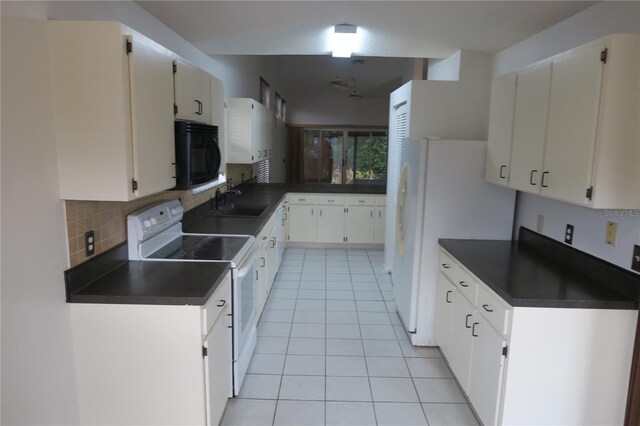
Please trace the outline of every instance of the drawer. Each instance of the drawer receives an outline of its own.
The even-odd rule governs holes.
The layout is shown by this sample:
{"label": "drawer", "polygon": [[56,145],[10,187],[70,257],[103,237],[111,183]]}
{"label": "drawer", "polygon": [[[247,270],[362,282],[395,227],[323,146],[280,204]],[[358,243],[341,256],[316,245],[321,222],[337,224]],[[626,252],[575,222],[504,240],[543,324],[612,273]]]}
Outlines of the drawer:
{"label": "drawer", "polygon": [[477,309],[501,335],[508,335],[508,329],[511,309],[496,295],[484,285],[480,285],[478,290]]}
{"label": "drawer", "polygon": [[377,206],[386,206],[386,196],[377,196],[375,202]]}
{"label": "drawer", "polygon": [[472,304],[476,304],[477,299],[478,285],[479,287],[477,280],[465,270],[462,267],[458,266],[454,269],[453,273],[455,277],[454,282],[456,286],[465,296]]}
{"label": "drawer", "polygon": [[333,205],[344,206],[345,202],[345,197],[343,196],[337,195],[339,196],[333,195],[324,195],[320,196],[317,196],[316,199],[318,205]]}
{"label": "drawer", "polygon": [[231,303],[231,278],[230,273],[228,273],[213,294],[205,304],[202,310],[202,324],[203,336],[206,336],[220,315]]}
{"label": "drawer", "polygon": [[347,199],[347,205],[354,206],[361,205],[372,206],[376,204],[376,197],[374,196],[361,195],[359,196],[348,196]]}
{"label": "drawer", "polygon": [[308,195],[310,194],[289,194],[288,198],[289,204],[296,205],[312,205],[316,204],[316,196]]}
{"label": "drawer", "polygon": [[441,250],[440,255],[439,269],[447,278],[453,282],[455,282],[457,276],[455,272],[459,268],[456,262],[445,252]]}

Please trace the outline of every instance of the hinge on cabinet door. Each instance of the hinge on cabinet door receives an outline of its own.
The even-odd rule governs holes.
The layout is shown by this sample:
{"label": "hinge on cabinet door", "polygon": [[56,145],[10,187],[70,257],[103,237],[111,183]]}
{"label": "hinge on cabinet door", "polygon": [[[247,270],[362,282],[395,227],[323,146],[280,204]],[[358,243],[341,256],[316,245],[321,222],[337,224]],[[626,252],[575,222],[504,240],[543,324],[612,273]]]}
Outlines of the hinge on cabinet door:
{"label": "hinge on cabinet door", "polygon": [[174,61],[172,64],[172,69],[174,74],[178,73],[177,72],[177,63]]}
{"label": "hinge on cabinet door", "polygon": [[138,184],[137,180],[133,179],[132,180],[132,189],[133,191],[137,191],[138,189]]}
{"label": "hinge on cabinet door", "polygon": [[254,104],[253,105],[252,103],[251,108],[254,109]]}
{"label": "hinge on cabinet door", "polygon": [[125,48],[126,54],[128,54],[132,53],[132,43],[131,41],[127,39],[126,42]]}
{"label": "hinge on cabinet door", "polygon": [[203,358],[206,357],[207,357],[208,353],[207,348],[203,346],[202,349],[202,354]]}
{"label": "hinge on cabinet door", "polygon": [[226,102],[224,102],[224,103],[224,107],[226,110],[227,106]]}
{"label": "hinge on cabinet door", "polygon": [[606,63],[607,61],[608,52],[608,48],[605,48],[601,53],[600,58],[601,62]]}
{"label": "hinge on cabinet door", "polygon": [[586,198],[590,200],[592,199],[593,193],[593,186],[587,188],[586,193]]}
{"label": "hinge on cabinet door", "polygon": [[508,351],[508,346],[504,346],[506,347],[503,347],[502,354],[506,359]]}

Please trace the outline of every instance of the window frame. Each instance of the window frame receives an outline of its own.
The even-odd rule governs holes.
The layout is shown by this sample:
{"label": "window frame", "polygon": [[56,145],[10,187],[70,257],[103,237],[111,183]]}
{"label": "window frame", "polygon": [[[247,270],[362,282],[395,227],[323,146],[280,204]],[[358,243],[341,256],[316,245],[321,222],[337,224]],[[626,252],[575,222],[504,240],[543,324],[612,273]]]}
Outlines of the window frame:
{"label": "window frame", "polygon": [[266,108],[271,109],[271,101],[270,103],[271,95],[271,87],[269,83],[264,79],[260,77],[260,93],[259,99],[261,104],[263,104]]}

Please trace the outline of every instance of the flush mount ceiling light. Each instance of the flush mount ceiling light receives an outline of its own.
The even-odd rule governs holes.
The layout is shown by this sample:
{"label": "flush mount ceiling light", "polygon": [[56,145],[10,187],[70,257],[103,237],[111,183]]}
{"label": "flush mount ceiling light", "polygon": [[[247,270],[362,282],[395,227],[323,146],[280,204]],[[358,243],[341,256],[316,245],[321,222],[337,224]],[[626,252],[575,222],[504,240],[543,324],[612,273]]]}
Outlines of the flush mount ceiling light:
{"label": "flush mount ceiling light", "polygon": [[332,57],[350,57],[353,51],[357,46],[357,26],[349,24],[342,24],[338,25],[335,25],[332,41]]}

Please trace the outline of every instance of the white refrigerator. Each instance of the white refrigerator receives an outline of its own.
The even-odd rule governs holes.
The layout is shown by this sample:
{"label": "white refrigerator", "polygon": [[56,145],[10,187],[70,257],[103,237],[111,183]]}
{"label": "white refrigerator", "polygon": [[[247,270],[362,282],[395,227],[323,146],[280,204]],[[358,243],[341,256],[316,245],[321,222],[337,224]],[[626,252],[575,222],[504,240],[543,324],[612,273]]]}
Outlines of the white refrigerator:
{"label": "white refrigerator", "polygon": [[393,260],[391,273],[395,300],[399,316],[414,345],[435,345],[435,319],[439,250],[438,238],[476,239],[511,239],[515,199],[515,191],[487,183],[484,178],[487,141],[417,139],[407,138],[402,140],[399,155],[401,165],[397,188],[388,188],[388,192],[395,191],[396,205],[386,207],[395,210],[395,237],[393,241],[386,240],[386,250],[392,250]]}

